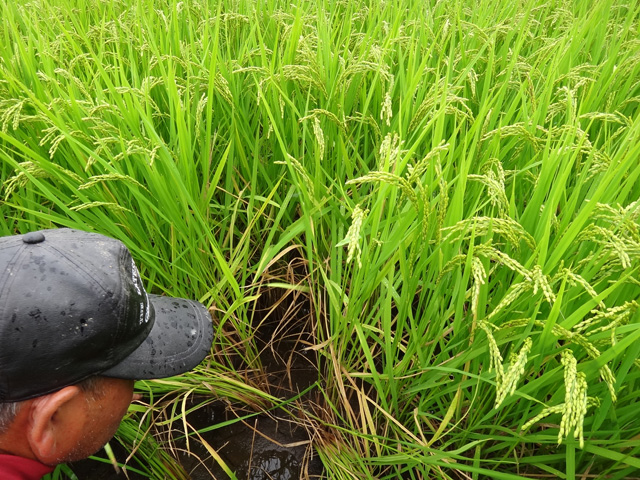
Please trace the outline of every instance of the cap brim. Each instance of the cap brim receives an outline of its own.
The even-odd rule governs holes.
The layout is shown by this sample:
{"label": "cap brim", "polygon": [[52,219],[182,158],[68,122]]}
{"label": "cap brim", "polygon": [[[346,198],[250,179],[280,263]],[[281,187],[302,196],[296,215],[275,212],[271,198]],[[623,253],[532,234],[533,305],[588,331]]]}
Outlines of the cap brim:
{"label": "cap brim", "polygon": [[213,328],[210,314],[202,304],[186,299],[149,295],[149,299],[155,311],[155,319],[154,324],[147,338],[126,358],[115,366],[101,373],[103,376],[139,380],[169,377],[187,372],[197,366],[210,351],[213,338]]}

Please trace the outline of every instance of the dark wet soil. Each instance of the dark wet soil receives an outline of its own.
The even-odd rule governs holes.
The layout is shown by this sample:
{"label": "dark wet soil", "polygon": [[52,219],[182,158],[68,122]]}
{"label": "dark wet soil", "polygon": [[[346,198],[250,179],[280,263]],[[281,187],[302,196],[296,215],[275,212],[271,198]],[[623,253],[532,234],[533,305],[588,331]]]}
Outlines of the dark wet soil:
{"label": "dark wet soil", "polygon": [[[282,480],[296,480],[302,478],[319,478],[322,474],[322,464],[314,452],[307,431],[293,424],[287,415],[266,416],[261,415],[243,421],[239,421],[222,429],[204,433],[203,437],[214,449],[238,479],[263,480],[277,479]],[[222,480],[230,478],[218,463],[212,460],[203,463],[196,460],[194,456],[183,456],[181,462],[193,480],[207,480],[213,478]],[[192,414],[188,421],[201,422],[209,422],[220,415],[227,417],[226,412],[218,407],[205,407]],[[191,451],[203,459],[209,455],[202,445],[191,445]]]}
{"label": "dark wet soil", "polygon": [[[213,448],[239,480],[295,480],[303,478],[321,478],[323,471],[322,463],[315,454],[307,432],[301,427],[294,424],[289,415],[284,412],[275,412],[271,415],[258,415],[244,420],[240,420],[225,427],[201,433],[203,439]],[[189,448],[190,454],[186,454],[186,444],[184,440],[177,442],[177,447],[183,450],[178,456],[180,463],[192,480],[226,480],[230,478],[218,462],[212,458],[207,449],[195,438],[190,438]],[[112,465],[97,462],[93,460],[85,460],[71,465],[79,480],[121,480],[127,478],[124,473],[116,473]],[[203,429],[235,418],[223,404],[212,404],[201,408],[188,415],[187,421],[196,428]],[[113,444],[115,457],[121,461],[127,457],[128,453]],[[140,480],[148,478],[130,471],[127,476],[131,480]]]}
{"label": "dark wet soil", "polygon": [[[187,422],[198,430],[205,430],[200,435],[215,451],[239,480],[288,480],[321,478],[323,473],[322,463],[315,453],[309,432],[291,417],[290,412],[278,411],[257,415],[252,412],[229,407],[221,402],[215,402],[198,409],[188,415]],[[314,400],[317,390],[312,387],[318,379],[317,358],[303,348],[313,342],[307,319],[311,310],[303,299],[293,299],[297,305],[292,314],[290,302],[283,303],[290,311],[276,311],[263,304],[263,311],[269,311],[266,321],[258,305],[254,319],[257,345],[262,348],[261,359],[263,367],[261,383],[267,392],[279,398],[292,398],[306,390],[310,392],[299,400],[300,407]],[[227,479],[231,478],[197,438],[191,436],[188,447],[183,439],[177,443],[179,461],[192,480]],[[121,480],[127,478],[124,473],[116,473],[111,465],[88,459],[71,465],[79,480]],[[112,442],[114,453],[120,462],[129,455]],[[141,480],[147,478],[129,471],[128,480]],[[210,426],[236,420],[225,427],[209,430]]]}

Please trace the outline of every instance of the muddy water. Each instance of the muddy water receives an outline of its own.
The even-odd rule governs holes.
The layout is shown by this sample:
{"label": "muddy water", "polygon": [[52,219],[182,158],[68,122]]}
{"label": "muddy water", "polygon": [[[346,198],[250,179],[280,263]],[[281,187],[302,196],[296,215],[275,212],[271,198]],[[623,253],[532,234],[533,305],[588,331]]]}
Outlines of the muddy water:
{"label": "muddy water", "polygon": [[[285,412],[277,411],[238,420],[239,416],[245,417],[252,412],[232,410],[220,402],[200,408],[188,415],[187,422],[199,431],[232,420],[236,421],[224,427],[200,433],[204,440],[212,447],[239,480],[290,480],[322,478],[323,467],[313,448],[307,431],[292,421],[291,416]],[[282,330],[282,321],[260,322],[260,315],[256,315],[257,322],[255,339],[262,350],[263,378],[261,382],[268,393],[280,398],[292,398],[318,381],[317,360],[313,354],[306,352],[302,346],[313,344],[313,336],[305,322],[299,321],[303,315],[308,317],[309,309],[304,306],[296,312],[293,328],[287,326],[287,334],[276,340]],[[219,464],[196,438],[191,437],[188,448],[191,454],[185,453],[187,442],[181,441],[176,446],[182,451],[177,458],[193,480],[226,479],[230,478]],[[123,473],[117,474],[111,465],[85,460],[71,465],[79,480],[121,480],[127,478]],[[124,451],[118,451],[116,442],[111,442],[117,459],[123,461],[129,454]],[[304,404],[312,400],[317,391],[311,388],[310,393],[300,401]],[[133,473],[128,473],[129,480],[139,480],[147,478]]]}
{"label": "muddy water", "polygon": [[[250,412],[243,412],[247,419],[238,420],[238,415],[243,415],[236,410],[232,412],[223,403],[214,403],[198,409],[187,416],[187,423],[199,430],[205,430],[209,427],[232,420],[237,420],[230,425],[201,433],[202,437],[218,454],[239,480],[289,480],[321,478],[323,471],[322,464],[315,453],[306,430],[293,422],[289,413],[276,410],[269,415],[251,416]],[[191,437],[188,448],[191,454],[181,452],[178,457],[181,464],[192,480],[207,480],[212,479],[225,480],[230,478],[197,438]],[[287,390],[302,391],[317,380],[317,371],[308,367],[290,369],[290,375],[273,374],[274,378],[270,383],[272,394]],[[127,478],[123,473],[117,474],[111,465],[85,460],[71,465],[79,480],[121,480]],[[116,442],[111,442],[116,458],[122,462],[129,453],[118,449]],[[129,473],[129,480],[141,480],[147,478],[134,473]],[[177,442],[177,448],[186,450],[186,441]],[[275,377],[287,385],[277,386]]]}
{"label": "muddy water", "polygon": [[[260,416],[236,423],[222,429],[204,433],[203,437],[217,452],[238,479],[259,480],[277,479],[282,480],[296,480],[302,478],[320,478],[322,471],[322,464],[314,453],[306,431],[293,425],[285,415],[280,416],[276,413],[274,417]],[[230,478],[216,461],[210,460],[203,463],[185,455],[180,462],[190,474],[192,480],[219,479]],[[205,407],[191,415],[188,421],[197,424],[223,421],[228,413],[221,407]],[[202,445],[191,444],[191,450],[203,459],[209,455]]]}
{"label": "muddy water", "polygon": [[[307,431],[291,418],[290,414],[283,411],[275,411],[267,415],[251,416],[250,412],[231,411],[223,404],[212,404],[196,410],[188,416],[187,421],[195,428],[199,429],[233,420],[237,421],[223,428],[201,433],[203,439],[213,447],[238,480],[292,480],[321,478],[323,471],[322,463],[315,453]],[[280,356],[283,352],[275,351],[277,358],[266,351],[261,355],[267,374],[265,380],[269,393],[279,398],[291,398],[314,384],[318,378],[317,368],[304,354],[288,358],[290,369],[280,371],[284,358]],[[207,480],[212,478],[223,480],[230,478],[219,464],[212,459],[204,446],[191,441],[190,450],[200,458],[209,460],[200,463],[194,455],[182,455],[179,460],[193,480]],[[312,389],[303,401],[309,401],[316,391]],[[238,416],[247,416],[251,417],[239,421]]]}
{"label": "muddy water", "polygon": [[[288,415],[283,412],[274,412],[271,416],[261,415],[201,434],[205,441],[214,448],[238,480],[289,480],[321,478],[323,472],[322,463],[316,455],[305,430],[292,424]],[[193,437],[189,444],[190,455],[186,453],[179,453],[179,461],[192,480],[207,480],[212,479],[225,480],[230,478],[216,460],[211,457],[205,447]],[[73,463],[72,468],[79,480],[122,480],[127,478],[124,473],[116,473],[111,465],[89,460]],[[187,420],[195,429],[203,429],[228,420],[231,416],[224,405],[210,405],[199,409],[188,416]],[[125,459],[128,453],[120,449],[112,442],[116,458],[121,461]],[[147,478],[130,472],[127,477],[131,480],[141,480]],[[177,443],[179,448],[186,448],[185,441]],[[130,464],[135,467],[135,461]]]}

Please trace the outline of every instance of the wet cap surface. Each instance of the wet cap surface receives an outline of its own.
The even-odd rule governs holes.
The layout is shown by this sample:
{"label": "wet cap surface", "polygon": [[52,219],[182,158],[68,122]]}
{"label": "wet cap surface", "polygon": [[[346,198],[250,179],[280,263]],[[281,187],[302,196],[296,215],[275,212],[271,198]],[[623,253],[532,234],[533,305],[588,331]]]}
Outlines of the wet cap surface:
{"label": "wet cap surface", "polygon": [[50,393],[94,375],[107,375],[121,378],[140,379],[159,378],[184,373],[201,362],[210,350],[213,330],[209,313],[203,305],[190,300],[148,295],[130,253],[120,241],[102,235],[67,229],[58,229],[0,238],[0,402],[19,401]]}
{"label": "wet cap surface", "polygon": [[105,376],[140,380],[166,377],[181,374],[197,366],[210,351],[213,338],[213,330],[210,316],[206,308],[200,303],[185,299],[148,295],[155,312],[155,321],[150,333],[140,346],[121,363],[103,372]]}

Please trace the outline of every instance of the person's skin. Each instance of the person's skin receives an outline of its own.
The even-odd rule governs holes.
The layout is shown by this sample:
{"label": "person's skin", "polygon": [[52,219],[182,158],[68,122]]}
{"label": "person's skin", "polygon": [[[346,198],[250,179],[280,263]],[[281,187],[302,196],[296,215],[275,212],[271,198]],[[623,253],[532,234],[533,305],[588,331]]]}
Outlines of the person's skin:
{"label": "person's skin", "polygon": [[8,430],[0,436],[0,452],[37,460],[46,465],[51,465],[83,459],[95,453],[110,440],[116,431],[131,402],[139,397],[133,395],[134,381],[102,377],[97,393],[86,392],[77,386],[69,386],[53,393],[25,401]]}

